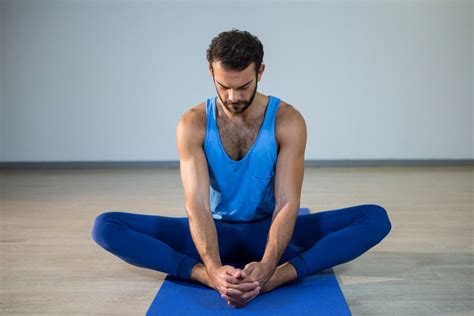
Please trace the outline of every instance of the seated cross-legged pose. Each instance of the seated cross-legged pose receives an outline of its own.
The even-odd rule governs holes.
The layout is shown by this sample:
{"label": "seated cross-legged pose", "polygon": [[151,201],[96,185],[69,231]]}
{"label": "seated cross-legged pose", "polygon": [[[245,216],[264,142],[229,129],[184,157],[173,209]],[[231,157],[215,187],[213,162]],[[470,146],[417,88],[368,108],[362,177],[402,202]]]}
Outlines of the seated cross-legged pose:
{"label": "seated cross-legged pose", "polygon": [[180,158],[180,174],[184,189],[187,217],[171,217],[108,211],[96,217],[91,236],[101,247],[132,265],[163,272],[190,281],[199,282],[217,290],[230,306],[243,307],[258,295],[272,290],[283,284],[349,261],[361,255],[380,242],[392,230],[386,209],[373,203],[298,216],[304,171],[304,158],[307,135],[305,120],[296,108],[274,96],[257,93],[257,82],[261,80],[265,67],[263,63],[263,46],[256,36],[244,31],[232,30],[220,34],[212,40],[207,52],[209,70],[218,95],[184,112],[177,125],[177,146]]}

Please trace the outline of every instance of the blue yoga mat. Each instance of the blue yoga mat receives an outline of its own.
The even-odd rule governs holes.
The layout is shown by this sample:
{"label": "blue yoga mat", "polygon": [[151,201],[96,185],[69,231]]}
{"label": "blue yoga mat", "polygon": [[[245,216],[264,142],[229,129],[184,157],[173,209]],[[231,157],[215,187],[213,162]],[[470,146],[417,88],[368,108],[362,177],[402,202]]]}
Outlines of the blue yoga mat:
{"label": "blue yoga mat", "polygon": [[[236,309],[228,305],[218,292],[197,282],[190,282],[168,275],[157,294],[147,312],[146,316],[165,315],[197,315],[201,316],[214,315],[269,315],[276,316],[304,314],[304,316],[315,315],[336,315],[340,316],[351,315],[350,311],[331,267],[316,274],[285,284],[269,292],[261,294],[248,303],[245,307]],[[309,214],[309,208],[300,208],[299,215]]]}

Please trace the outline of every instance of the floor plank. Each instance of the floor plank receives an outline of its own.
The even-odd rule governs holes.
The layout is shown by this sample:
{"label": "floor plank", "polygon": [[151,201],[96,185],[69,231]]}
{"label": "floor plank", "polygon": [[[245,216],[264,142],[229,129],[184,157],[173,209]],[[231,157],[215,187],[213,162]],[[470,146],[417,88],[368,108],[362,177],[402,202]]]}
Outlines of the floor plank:
{"label": "floor plank", "polygon": [[[54,169],[50,170],[0,170],[0,268],[0,315],[82,315],[144,315],[164,277],[163,273],[129,265],[100,248],[90,237],[93,220],[100,213],[111,210],[170,216],[185,216],[182,186],[177,169],[115,169],[67,170]],[[384,241],[353,261],[334,267],[342,290],[354,315],[474,315],[473,212],[474,167],[467,166],[448,167],[309,168],[305,170],[301,204],[315,212],[368,203],[380,204],[388,211],[393,229]]]}

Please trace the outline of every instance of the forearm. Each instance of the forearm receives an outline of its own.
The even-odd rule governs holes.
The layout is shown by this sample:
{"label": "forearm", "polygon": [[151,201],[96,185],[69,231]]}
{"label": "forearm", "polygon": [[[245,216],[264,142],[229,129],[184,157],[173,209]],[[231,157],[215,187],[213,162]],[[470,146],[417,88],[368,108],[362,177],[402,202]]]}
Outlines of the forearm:
{"label": "forearm", "polygon": [[269,232],[264,254],[261,261],[268,264],[271,268],[276,268],[281,257],[286,249],[293,234],[294,228],[296,221],[299,205],[292,205],[287,203],[279,210],[274,210],[278,213],[274,217]]}
{"label": "forearm", "polygon": [[194,243],[201,258],[207,269],[213,269],[222,265],[220,258],[216,228],[210,210],[202,209],[193,209],[192,211],[188,211],[188,215],[190,230]]}

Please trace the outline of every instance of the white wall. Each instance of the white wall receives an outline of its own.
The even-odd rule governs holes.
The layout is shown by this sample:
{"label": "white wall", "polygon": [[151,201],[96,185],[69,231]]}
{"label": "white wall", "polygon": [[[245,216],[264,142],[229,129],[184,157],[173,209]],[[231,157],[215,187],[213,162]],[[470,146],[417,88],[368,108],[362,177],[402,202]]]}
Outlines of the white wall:
{"label": "white wall", "polygon": [[4,11],[3,8],[3,4],[0,0],[0,162],[3,157],[3,133],[4,125],[3,114],[3,110],[5,106],[3,100],[4,68],[4,58],[3,60],[4,52],[4,42],[3,37],[4,39],[3,33],[5,28],[4,23],[5,20],[3,16]]}
{"label": "white wall", "polygon": [[305,116],[308,127],[307,159],[474,159],[472,130],[473,14],[472,1],[326,1],[299,3],[262,1],[237,3],[129,1],[36,1],[3,1],[3,35],[0,40],[1,79],[3,83],[1,129],[3,138],[0,161],[102,161],[178,160],[175,139],[176,122],[184,111],[216,93],[208,72],[205,52],[211,39],[220,32],[234,27],[247,30],[258,36],[264,44],[266,71],[259,85],[260,92],[277,96],[294,105]]}

